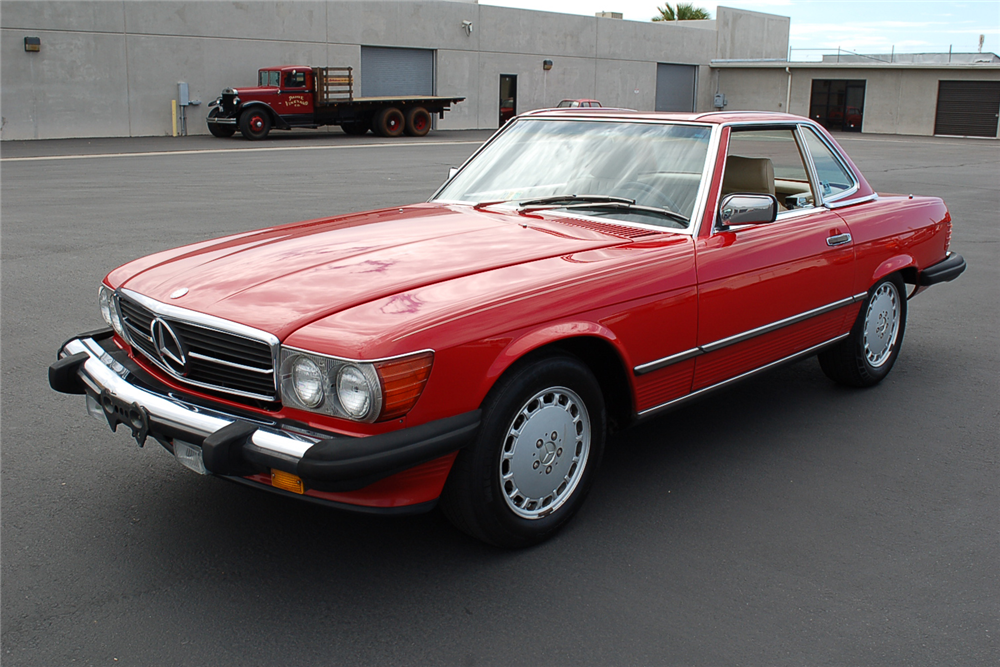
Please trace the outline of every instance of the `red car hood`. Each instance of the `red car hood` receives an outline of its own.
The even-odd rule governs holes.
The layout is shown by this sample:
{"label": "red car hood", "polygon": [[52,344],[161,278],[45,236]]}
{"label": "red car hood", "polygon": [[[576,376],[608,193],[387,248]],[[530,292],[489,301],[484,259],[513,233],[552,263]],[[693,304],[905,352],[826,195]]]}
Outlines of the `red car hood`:
{"label": "red car hood", "polygon": [[[549,222],[536,226],[537,218],[472,210],[467,207],[424,204],[286,225],[202,243],[152,255],[123,266],[108,276],[112,285],[136,291],[161,302],[210,314],[270,332],[282,339],[300,327],[341,310],[407,290],[507,266],[625,243],[625,239],[589,229]],[[170,298],[181,288],[189,289],[182,297]]]}

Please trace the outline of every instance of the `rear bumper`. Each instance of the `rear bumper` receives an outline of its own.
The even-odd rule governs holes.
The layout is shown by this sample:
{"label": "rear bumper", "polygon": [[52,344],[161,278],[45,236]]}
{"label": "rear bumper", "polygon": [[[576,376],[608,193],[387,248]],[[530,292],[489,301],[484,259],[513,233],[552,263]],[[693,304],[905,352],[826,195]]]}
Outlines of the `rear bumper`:
{"label": "rear bumper", "polygon": [[247,477],[276,469],[296,475],[302,479],[306,489],[337,492],[361,489],[384,478],[459,450],[475,438],[480,422],[480,410],[370,437],[353,437],[330,432],[321,433],[290,422],[216,409],[180,395],[159,383],[112,343],[110,329],[74,337],[61,348],[58,361],[49,368],[50,387],[64,393],[87,395],[89,412],[106,420],[113,431],[123,423],[140,445],[150,436],[172,452],[176,440],[200,448],[206,471],[220,476]]}
{"label": "rear bumper", "polygon": [[949,255],[942,261],[927,268],[920,272],[918,280],[918,286],[924,287],[953,280],[963,273],[966,268],[966,263],[964,259],[961,255],[949,253]]}

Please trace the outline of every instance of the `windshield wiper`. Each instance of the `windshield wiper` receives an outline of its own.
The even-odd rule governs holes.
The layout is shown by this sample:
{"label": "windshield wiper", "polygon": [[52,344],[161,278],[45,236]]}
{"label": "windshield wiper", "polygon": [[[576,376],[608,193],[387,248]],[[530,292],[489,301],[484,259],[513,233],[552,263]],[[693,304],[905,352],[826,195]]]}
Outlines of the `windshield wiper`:
{"label": "windshield wiper", "polygon": [[598,195],[582,195],[568,194],[566,195],[558,195],[541,198],[525,200],[519,202],[519,209],[523,209],[538,206],[545,206],[561,202],[606,203],[618,203],[635,204],[635,200],[621,197]]}
{"label": "windshield wiper", "polygon": [[[567,198],[556,198],[554,202],[546,203],[541,203],[542,200],[536,200],[540,203],[522,202],[519,208],[520,211],[532,211],[550,209],[618,209],[657,214],[681,222],[686,225],[690,223],[690,219],[684,215],[668,209],[656,207],[652,207],[635,204],[633,200],[614,197],[598,197],[593,201],[589,200],[581,203],[571,204],[560,204],[556,202],[567,201]],[[573,199],[585,199],[583,197]]]}
{"label": "windshield wiper", "polygon": [[501,204],[517,202],[519,212],[527,207],[558,208],[562,206],[549,206],[558,202],[604,203],[618,203],[635,204],[635,200],[626,198],[600,195],[582,195],[566,194],[534,199],[522,200],[513,199],[482,201],[473,204],[473,208],[478,209]]}
{"label": "windshield wiper", "polygon": [[495,205],[507,203],[516,200],[493,200],[489,201],[484,201],[478,202],[473,204],[473,208],[478,210],[487,207]]}

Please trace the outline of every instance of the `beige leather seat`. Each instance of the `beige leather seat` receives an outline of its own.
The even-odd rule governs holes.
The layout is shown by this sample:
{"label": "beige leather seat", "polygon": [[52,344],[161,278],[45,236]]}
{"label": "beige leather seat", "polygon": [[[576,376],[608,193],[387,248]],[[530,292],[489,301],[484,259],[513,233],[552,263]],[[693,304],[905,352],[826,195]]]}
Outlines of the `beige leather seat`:
{"label": "beige leather seat", "polygon": [[722,187],[722,195],[734,193],[776,194],[773,164],[769,158],[752,158],[733,155],[727,157]]}

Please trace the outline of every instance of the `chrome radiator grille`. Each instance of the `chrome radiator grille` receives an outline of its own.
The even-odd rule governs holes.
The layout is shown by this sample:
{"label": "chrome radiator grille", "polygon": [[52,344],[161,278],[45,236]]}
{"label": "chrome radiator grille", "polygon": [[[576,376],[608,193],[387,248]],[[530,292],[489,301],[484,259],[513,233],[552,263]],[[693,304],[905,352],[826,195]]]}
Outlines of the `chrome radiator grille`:
{"label": "chrome radiator grille", "polygon": [[271,342],[226,330],[193,320],[199,319],[197,312],[186,318],[181,309],[162,305],[145,298],[119,293],[118,302],[123,325],[130,343],[154,364],[178,380],[189,385],[251,399],[270,401],[277,401],[274,366],[274,349]]}

